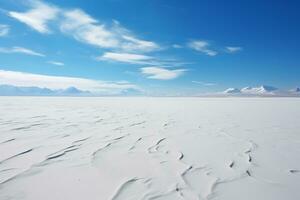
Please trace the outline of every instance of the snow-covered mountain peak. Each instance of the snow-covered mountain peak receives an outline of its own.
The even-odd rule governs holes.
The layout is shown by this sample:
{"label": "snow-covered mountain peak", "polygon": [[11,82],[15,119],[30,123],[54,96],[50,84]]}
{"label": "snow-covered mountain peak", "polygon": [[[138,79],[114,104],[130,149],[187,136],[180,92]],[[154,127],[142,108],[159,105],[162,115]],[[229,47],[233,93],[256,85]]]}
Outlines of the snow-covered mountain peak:
{"label": "snow-covered mountain peak", "polygon": [[279,90],[275,87],[266,85],[261,85],[263,86],[255,87],[246,87],[242,89],[241,88],[241,92],[247,94],[270,94],[277,90]]}
{"label": "snow-covered mountain peak", "polygon": [[230,88],[226,89],[223,93],[228,94],[236,94],[241,92],[239,89],[235,88]]}

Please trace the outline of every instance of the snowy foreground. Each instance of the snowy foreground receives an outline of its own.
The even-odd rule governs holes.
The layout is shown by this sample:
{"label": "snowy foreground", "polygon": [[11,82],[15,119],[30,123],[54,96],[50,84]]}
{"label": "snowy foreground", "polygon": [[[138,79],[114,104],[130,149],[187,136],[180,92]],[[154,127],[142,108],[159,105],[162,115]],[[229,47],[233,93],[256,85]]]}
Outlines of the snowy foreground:
{"label": "snowy foreground", "polygon": [[184,199],[191,200],[211,199],[220,200],[300,200],[300,98],[95,98],[15,97],[0,97],[0,199],[45,200],[178,200]]}

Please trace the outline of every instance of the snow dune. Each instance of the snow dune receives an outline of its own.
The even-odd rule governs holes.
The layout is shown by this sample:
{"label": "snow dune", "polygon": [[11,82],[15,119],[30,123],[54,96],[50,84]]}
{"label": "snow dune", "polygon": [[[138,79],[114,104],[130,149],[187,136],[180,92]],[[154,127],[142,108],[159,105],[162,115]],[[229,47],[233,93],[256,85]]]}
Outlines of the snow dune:
{"label": "snow dune", "polygon": [[263,200],[300,199],[300,133],[300,98],[294,98],[113,98],[29,97],[0,97],[0,200],[14,199],[31,200],[63,200],[67,199],[78,200],[86,199],[91,200],[101,199],[106,200],[204,200],[212,199],[217,200]]}

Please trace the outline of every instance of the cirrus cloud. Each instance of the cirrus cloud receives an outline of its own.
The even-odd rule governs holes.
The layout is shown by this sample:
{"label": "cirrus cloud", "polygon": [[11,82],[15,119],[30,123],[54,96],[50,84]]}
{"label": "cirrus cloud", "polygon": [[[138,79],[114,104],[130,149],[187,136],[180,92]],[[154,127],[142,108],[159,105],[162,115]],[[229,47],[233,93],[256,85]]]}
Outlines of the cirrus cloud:
{"label": "cirrus cloud", "polygon": [[168,69],[161,67],[157,67],[153,66],[155,67],[145,67],[141,68],[141,73],[145,75],[146,75],[146,77],[150,79],[165,80],[169,80],[174,79],[184,74],[187,70],[188,69]]}
{"label": "cirrus cloud", "polygon": [[229,47],[226,47],[226,51],[229,53],[234,53],[238,52],[242,50],[242,47],[231,46],[227,46]]}
{"label": "cirrus cloud", "polygon": [[194,40],[188,43],[188,47],[192,49],[205,54],[209,56],[215,56],[219,53],[218,52],[209,48],[210,46],[210,45],[207,41],[199,40]]}
{"label": "cirrus cloud", "polygon": [[97,56],[97,60],[113,61],[120,62],[128,63],[133,64],[148,64],[153,58],[153,57],[145,55],[139,54],[123,53],[109,52],[105,52],[102,56],[98,57]]}
{"label": "cirrus cloud", "polygon": [[64,63],[56,61],[48,61],[47,63],[58,66],[64,66]]}
{"label": "cirrus cloud", "polygon": [[8,35],[8,34],[10,30],[9,26],[4,24],[0,24],[0,37],[2,37]]}
{"label": "cirrus cloud", "polygon": [[124,91],[132,89],[133,90],[139,90],[141,89],[137,86],[128,82],[121,82],[103,81],[76,77],[54,76],[44,75],[28,73],[12,71],[0,70],[0,83],[3,84],[18,86],[27,87],[32,87],[32,86],[44,88],[55,89],[65,89],[71,87],[75,87],[81,90],[85,90],[98,94],[96,93],[114,94],[121,93]]}
{"label": "cirrus cloud", "polygon": [[17,46],[13,46],[15,47],[9,48],[0,47],[0,53],[18,53],[34,56],[45,57],[45,55],[41,53],[35,51],[27,48]]}
{"label": "cirrus cloud", "polygon": [[27,25],[33,29],[41,33],[50,33],[51,31],[48,26],[50,21],[55,21],[53,24],[58,26],[61,32],[72,37],[78,41],[101,48],[119,50],[126,52],[149,52],[158,50],[162,48],[156,43],[152,41],[144,40],[138,38],[129,30],[121,26],[119,22],[115,20],[110,23],[104,23],[97,20],[82,10],[77,8],[73,9],[64,9],[54,5],[50,5],[42,1],[35,0],[33,1],[29,1],[30,10],[24,12],[8,11],[9,16]]}
{"label": "cirrus cloud", "polygon": [[30,4],[32,8],[26,12],[19,12],[11,11],[8,13],[10,17],[14,18],[24,23],[35,30],[41,33],[50,33],[50,31],[47,25],[48,22],[55,19],[57,16],[59,12],[58,8],[39,1],[30,1]]}
{"label": "cirrus cloud", "polygon": [[93,18],[83,11],[79,9],[72,9],[74,10],[65,11],[63,14],[64,17],[60,25],[60,29],[62,32],[72,36],[77,40],[94,46],[102,48],[115,49],[121,50],[127,52],[147,52],[156,50],[160,49],[159,45],[154,42],[150,41],[142,40],[137,38],[127,29],[121,26],[118,21],[114,20],[112,24],[107,24],[101,23],[97,20]]}

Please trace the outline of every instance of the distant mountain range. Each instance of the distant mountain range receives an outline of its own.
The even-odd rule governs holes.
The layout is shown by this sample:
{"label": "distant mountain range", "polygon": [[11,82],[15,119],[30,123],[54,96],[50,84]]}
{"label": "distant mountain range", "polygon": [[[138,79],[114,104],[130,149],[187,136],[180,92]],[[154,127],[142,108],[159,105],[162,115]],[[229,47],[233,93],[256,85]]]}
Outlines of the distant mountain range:
{"label": "distant mountain range", "polygon": [[52,90],[54,89],[35,87],[25,87],[9,85],[0,85],[0,96],[91,96],[91,93],[88,91],[83,91],[76,88],[75,87],[71,87],[64,89]]}
{"label": "distant mountain range", "polygon": [[[0,96],[104,96],[102,95],[93,93],[89,91],[84,91],[79,89],[75,87],[71,87],[64,89],[54,89],[44,88],[32,86],[33,87],[28,87],[9,85],[0,85]],[[272,86],[263,85],[258,87],[245,87],[241,89],[235,88],[229,88],[222,92],[196,95],[199,96],[224,97],[228,96],[255,97],[290,97],[300,97],[300,88],[296,88],[289,90],[281,90],[277,88]],[[141,96],[140,91],[135,90],[126,90],[119,94],[111,95],[112,96]]]}
{"label": "distant mountain range", "polygon": [[297,88],[286,91],[285,90],[281,90],[277,88],[272,86],[262,85],[263,86],[255,87],[245,87],[241,89],[235,88],[229,88],[222,92],[223,95],[228,96],[299,96],[300,98],[300,88]]}

